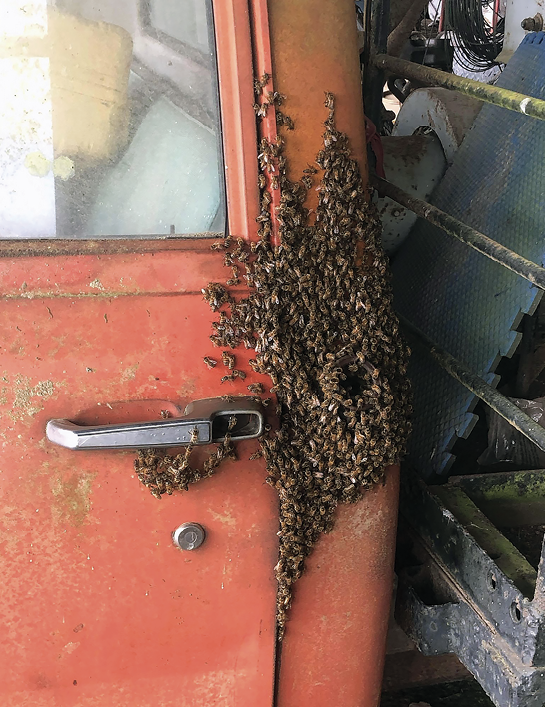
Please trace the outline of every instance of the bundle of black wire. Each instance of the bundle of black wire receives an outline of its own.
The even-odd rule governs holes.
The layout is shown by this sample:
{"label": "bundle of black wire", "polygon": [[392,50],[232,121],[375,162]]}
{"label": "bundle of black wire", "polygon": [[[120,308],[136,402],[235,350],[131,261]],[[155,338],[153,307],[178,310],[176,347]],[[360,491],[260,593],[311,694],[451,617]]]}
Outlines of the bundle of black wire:
{"label": "bundle of black wire", "polygon": [[497,65],[496,58],[502,49],[504,36],[504,19],[498,16],[494,28],[485,17],[485,11],[491,8],[495,13],[495,3],[488,0],[442,0],[446,3],[445,10],[446,29],[455,35],[453,44],[458,46],[456,58],[461,67],[469,71],[476,72],[483,72]]}

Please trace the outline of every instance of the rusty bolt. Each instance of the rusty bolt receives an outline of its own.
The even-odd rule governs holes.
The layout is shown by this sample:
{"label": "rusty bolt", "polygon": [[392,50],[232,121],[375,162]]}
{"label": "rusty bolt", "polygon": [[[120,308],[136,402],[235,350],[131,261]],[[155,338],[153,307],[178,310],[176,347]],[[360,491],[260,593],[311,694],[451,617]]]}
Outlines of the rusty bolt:
{"label": "rusty bolt", "polygon": [[521,23],[521,28],[527,32],[533,31],[537,32],[543,30],[543,18],[540,13],[536,13],[535,17],[531,17],[523,19]]}

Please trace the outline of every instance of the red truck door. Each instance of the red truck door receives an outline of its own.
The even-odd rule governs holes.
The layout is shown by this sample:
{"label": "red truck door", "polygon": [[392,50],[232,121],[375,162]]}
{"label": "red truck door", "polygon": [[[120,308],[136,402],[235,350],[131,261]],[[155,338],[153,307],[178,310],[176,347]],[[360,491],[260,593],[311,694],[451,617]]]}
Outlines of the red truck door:
{"label": "red truck door", "polygon": [[[0,366],[1,454],[0,475],[0,702],[7,707],[109,705],[138,707],[272,704],[275,645],[275,586],[272,568],[276,561],[277,501],[260,460],[248,461],[256,442],[240,442],[238,461],[225,461],[220,473],[193,486],[190,492],[156,500],[134,475],[134,451],[71,451],[45,439],[46,421],[55,418],[99,423],[111,420],[114,401],[155,400],[143,406],[149,419],[157,419],[169,400],[183,407],[193,400],[247,392],[246,385],[258,380],[248,367],[247,381],[221,384],[222,364],[208,371],[203,356],[222,357],[209,341],[211,313],[200,292],[211,281],[225,281],[225,269],[209,245],[227,229],[247,239],[253,234],[258,204],[249,20],[245,2],[217,2],[215,20],[221,34],[216,52],[211,3],[204,0],[123,0],[5,2],[0,8],[0,237]],[[200,524],[206,531],[205,543],[193,551],[177,549],[171,533],[186,522]],[[225,151],[220,142],[219,67]]]}

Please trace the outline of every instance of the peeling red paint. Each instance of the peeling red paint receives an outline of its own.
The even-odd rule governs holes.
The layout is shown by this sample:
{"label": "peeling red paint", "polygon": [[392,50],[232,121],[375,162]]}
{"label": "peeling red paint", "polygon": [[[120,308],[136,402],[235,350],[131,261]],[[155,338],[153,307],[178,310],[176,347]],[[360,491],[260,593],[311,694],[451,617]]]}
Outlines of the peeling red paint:
{"label": "peeling red paint", "polygon": [[[178,295],[172,298],[135,296],[103,301],[95,299],[55,300],[49,317],[41,300],[4,300],[0,336],[5,345],[0,354],[2,427],[0,441],[3,447],[0,469],[0,571],[5,589],[0,596],[0,702],[19,706],[23,699],[45,707],[102,704],[123,689],[122,702],[131,694],[132,706],[174,704],[175,694],[198,695],[222,705],[234,692],[219,679],[206,683],[206,675],[228,676],[228,684],[248,693],[248,706],[272,690],[275,585],[272,570],[276,551],[277,499],[265,480],[263,461],[246,462],[256,444],[242,444],[239,462],[227,462],[216,477],[203,481],[185,494],[157,501],[139,484],[132,467],[133,453],[71,452],[44,441],[45,422],[52,417],[76,418],[84,409],[106,410],[108,401],[139,399],[171,400],[183,406],[192,399],[225,394],[218,371],[208,371],[201,357],[215,353],[208,338],[210,314],[200,295]],[[172,546],[171,531],[187,519],[201,522],[208,532],[205,545],[189,557]],[[17,327],[24,331],[26,358],[9,353],[9,343],[20,334]],[[245,385],[258,377],[250,371],[248,380],[230,386],[230,392],[246,393]],[[75,638],[74,627],[85,625]],[[18,409],[17,420],[8,415]]]}
{"label": "peeling red paint", "polygon": [[[17,258],[1,257],[2,248],[0,243],[0,279],[3,297],[18,299],[68,298],[74,297],[103,298],[128,296],[138,294],[156,294],[199,293],[212,279],[224,279],[225,272],[220,258],[210,250],[211,241],[204,241],[205,247],[199,250],[175,251],[104,255],[99,258],[92,255],[77,255],[68,259],[64,256],[52,256],[48,258],[37,258],[21,257]],[[55,317],[52,310],[45,315]]]}

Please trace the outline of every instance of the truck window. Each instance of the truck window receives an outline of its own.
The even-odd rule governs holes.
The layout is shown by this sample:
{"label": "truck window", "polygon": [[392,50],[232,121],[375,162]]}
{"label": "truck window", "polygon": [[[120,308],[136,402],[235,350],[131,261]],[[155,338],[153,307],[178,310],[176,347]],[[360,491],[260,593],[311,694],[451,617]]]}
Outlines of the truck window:
{"label": "truck window", "polygon": [[0,238],[144,238],[200,235],[225,231],[225,205],[219,121],[218,86],[210,0],[0,0]]}

